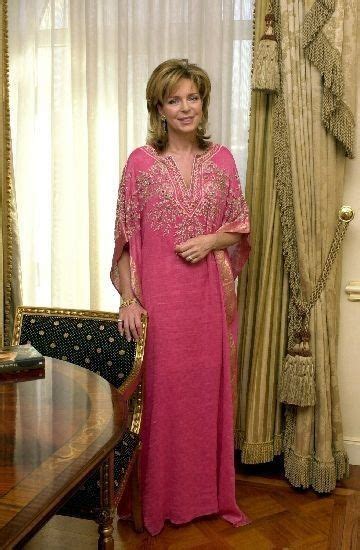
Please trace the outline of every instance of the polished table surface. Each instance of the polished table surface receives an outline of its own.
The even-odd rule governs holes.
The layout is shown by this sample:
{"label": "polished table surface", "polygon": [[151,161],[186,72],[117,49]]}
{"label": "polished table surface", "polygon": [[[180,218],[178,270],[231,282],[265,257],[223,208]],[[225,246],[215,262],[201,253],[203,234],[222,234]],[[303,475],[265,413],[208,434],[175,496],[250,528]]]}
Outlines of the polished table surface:
{"label": "polished table surface", "polygon": [[11,548],[38,529],[58,508],[91,471],[95,469],[114,448],[125,430],[127,419],[127,405],[112,386],[99,376],[85,369],[60,360],[46,358],[45,378],[15,383],[0,383],[0,548]]}

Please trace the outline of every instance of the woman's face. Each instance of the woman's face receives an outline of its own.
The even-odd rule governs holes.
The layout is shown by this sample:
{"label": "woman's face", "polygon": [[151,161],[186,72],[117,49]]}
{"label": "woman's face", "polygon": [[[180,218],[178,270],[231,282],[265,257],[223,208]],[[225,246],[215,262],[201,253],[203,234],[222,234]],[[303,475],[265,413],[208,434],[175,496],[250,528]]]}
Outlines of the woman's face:
{"label": "woman's face", "polygon": [[190,79],[182,78],[178,83],[177,87],[171,91],[171,94],[164,100],[164,104],[158,107],[160,114],[166,117],[169,133],[173,132],[177,133],[186,134],[192,133],[196,134],[196,130],[202,119],[202,102],[197,87]]}

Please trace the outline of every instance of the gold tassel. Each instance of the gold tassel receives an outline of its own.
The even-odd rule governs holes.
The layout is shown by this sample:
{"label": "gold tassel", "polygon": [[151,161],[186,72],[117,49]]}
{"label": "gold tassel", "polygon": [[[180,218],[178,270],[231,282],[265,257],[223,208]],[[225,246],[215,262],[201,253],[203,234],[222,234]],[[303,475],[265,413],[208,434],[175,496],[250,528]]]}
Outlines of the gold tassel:
{"label": "gold tassel", "polygon": [[267,14],[265,17],[266,28],[265,32],[260,41],[257,48],[254,59],[252,79],[252,89],[269,93],[276,92],[279,90],[280,84],[280,78],[278,60],[278,47],[273,28],[274,18],[273,14]]}
{"label": "gold tassel", "polygon": [[288,353],[284,360],[279,385],[279,400],[284,403],[303,407],[315,405],[316,398],[315,389],[315,367],[309,346],[309,338],[310,336],[308,331],[302,331],[298,336],[298,341],[292,350],[288,350]]}

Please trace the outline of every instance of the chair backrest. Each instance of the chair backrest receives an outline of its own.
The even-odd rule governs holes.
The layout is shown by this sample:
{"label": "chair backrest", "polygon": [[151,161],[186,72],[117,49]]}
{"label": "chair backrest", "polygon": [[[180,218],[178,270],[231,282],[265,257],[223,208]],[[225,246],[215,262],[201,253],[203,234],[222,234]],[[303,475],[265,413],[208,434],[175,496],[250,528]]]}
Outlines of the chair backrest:
{"label": "chair backrest", "polygon": [[143,336],[137,344],[133,339],[129,342],[118,331],[117,319],[118,315],[114,313],[87,310],[29,307],[22,306],[17,308],[13,339],[13,345],[30,343],[43,355],[67,361],[86,368],[100,375],[118,389],[120,393],[128,394],[129,386],[134,386],[134,382],[139,379],[142,364],[146,331],[146,319],[143,320]]}

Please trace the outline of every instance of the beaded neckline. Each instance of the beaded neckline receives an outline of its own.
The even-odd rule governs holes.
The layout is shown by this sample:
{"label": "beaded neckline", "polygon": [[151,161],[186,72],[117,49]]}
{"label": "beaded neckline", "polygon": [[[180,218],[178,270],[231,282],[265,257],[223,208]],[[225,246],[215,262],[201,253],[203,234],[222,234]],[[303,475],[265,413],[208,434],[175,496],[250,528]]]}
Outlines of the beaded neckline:
{"label": "beaded neckline", "polygon": [[206,151],[194,155],[189,185],[186,183],[173,155],[160,155],[152,145],[146,145],[142,147],[145,152],[160,162],[164,163],[173,180],[177,182],[178,187],[184,190],[185,195],[190,196],[194,194],[196,186],[199,186],[199,175],[204,162],[213,156],[222,146],[218,144],[211,143]]}
{"label": "beaded neckline", "polygon": [[[194,159],[198,159],[205,160],[212,156],[219,148],[220,150],[221,145],[213,143],[210,143],[207,149],[200,153],[196,153],[194,156]],[[148,144],[142,147],[152,156],[156,158],[164,160],[169,159],[174,160],[174,156],[170,154],[160,154],[153,145]]]}

